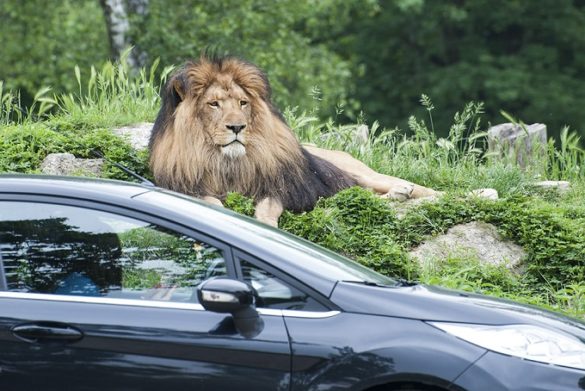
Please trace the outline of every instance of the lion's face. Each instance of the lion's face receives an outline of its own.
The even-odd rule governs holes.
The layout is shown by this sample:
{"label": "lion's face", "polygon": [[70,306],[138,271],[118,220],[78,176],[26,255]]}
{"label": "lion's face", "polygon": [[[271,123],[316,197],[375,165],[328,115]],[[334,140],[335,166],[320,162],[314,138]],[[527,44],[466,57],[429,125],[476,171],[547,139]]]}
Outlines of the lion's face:
{"label": "lion's face", "polygon": [[237,158],[246,154],[246,147],[250,138],[250,127],[252,111],[250,98],[241,87],[232,82],[224,86],[217,83],[212,84],[197,100],[196,114],[201,122],[203,130],[209,139],[221,152],[226,158]]}
{"label": "lion's face", "polygon": [[271,189],[286,189],[286,178],[302,176],[303,152],[295,136],[275,110],[270,101],[270,85],[261,70],[253,65],[235,58],[210,59],[203,57],[199,61],[187,63],[172,76],[164,90],[162,106],[154,126],[150,142],[150,164],[157,183],[170,189],[200,196],[224,197],[229,192],[237,192],[253,197],[264,195]]}

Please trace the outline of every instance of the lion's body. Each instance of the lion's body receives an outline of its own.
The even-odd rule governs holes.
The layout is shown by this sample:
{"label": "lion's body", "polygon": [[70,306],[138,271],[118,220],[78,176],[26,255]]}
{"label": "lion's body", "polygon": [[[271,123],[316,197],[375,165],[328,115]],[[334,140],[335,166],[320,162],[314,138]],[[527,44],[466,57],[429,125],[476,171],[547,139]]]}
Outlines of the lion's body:
{"label": "lion's body", "polygon": [[341,152],[301,146],[293,133],[270,102],[270,87],[265,76],[257,67],[236,58],[211,59],[201,58],[198,62],[188,63],[171,78],[162,95],[162,106],[154,126],[150,142],[150,163],[157,185],[209,200],[223,200],[228,192],[238,192],[254,199],[257,204],[257,216],[268,223],[275,224],[282,210],[301,211],[312,209],[319,198],[330,196],[343,189],[358,184],[382,193],[391,193],[393,184],[399,194],[417,192],[417,187],[409,182],[375,173],[362,163],[352,165],[356,160]]}

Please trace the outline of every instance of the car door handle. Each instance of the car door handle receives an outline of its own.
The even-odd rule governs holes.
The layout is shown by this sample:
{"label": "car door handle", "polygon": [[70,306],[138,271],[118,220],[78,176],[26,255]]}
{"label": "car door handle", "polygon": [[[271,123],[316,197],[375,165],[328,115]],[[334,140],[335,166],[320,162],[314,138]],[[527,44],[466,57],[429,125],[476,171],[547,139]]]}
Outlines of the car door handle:
{"label": "car door handle", "polygon": [[12,328],[12,333],[17,337],[27,342],[36,343],[60,342],[67,343],[75,342],[83,338],[83,333],[79,330],[66,324],[52,323],[30,323],[16,326]]}

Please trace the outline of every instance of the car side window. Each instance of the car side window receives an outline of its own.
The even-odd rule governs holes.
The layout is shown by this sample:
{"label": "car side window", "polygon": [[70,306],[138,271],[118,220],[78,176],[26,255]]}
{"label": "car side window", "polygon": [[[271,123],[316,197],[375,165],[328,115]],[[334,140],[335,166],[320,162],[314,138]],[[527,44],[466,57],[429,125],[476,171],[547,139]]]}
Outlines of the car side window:
{"label": "car side window", "polygon": [[258,293],[257,307],[262,308],[267,308],[311,311],[327,311],[327,308],[312,297],[279,278],[267,270],[246,260],[242,259],[240,265],[244,281],[248,282]]}
{"label": "car side window", "polygon": [[109,297],[114,298],[187,302],[196,302],[195,286],[211,276],[222,276],[227,274],[225,261],[221,250],[204,242],[147,222],[111,213],[86,208],[44,203],[22,202],[1,202],[0,207],[0,251],[7,290],[14,291],[68,295]]}

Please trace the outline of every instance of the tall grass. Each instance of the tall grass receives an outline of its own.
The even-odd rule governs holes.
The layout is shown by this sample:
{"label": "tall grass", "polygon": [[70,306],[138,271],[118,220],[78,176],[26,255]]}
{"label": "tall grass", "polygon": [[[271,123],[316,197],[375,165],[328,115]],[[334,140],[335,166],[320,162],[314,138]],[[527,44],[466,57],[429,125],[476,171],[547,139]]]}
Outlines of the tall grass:
{"label": "tall grass", "polygon": [[547,164],[546,168],[547,176],[552,179],[562,179],[571,181],[580,180],[584,177],[585,171],[584,161],[585,152],[580,145],[580,137],[574,132],[570,132],[569,127],[564,127],[561,131],[560,136],[558,141],[559,147],[556,147],[554,140],[549,140],[547,147]]}
{"label": "tall grass", "polygon": [[30,107],[26,108],[21,106],[20,94],[9,91],[3,91],[3,81],[0,80],[0,125],[7,125],[13,123],[20,124],[24,122],[35,122],[45,117],[48,112],[54,107],[57,102],[55,98],[49,95],[51,87],[42,87],[35,95],[33,101]]}
{"label": "tall grass", "polygon": [[7,124],[15,120],[20,121],[22,114],[20,110],[20,98],[18,94],[15,94],[11,91],[4,91],[4,82],[0,80],[0,125]]}
{"label": "tall grass", "polygon": [[137,122],[153,120],[160,103],[159,91],[174,67],[168,66],[158,72],[159,60],[155,60],[150,68],[142,68],[136,74],[132,73],[128,64],[129,49],[123,53],[120,60],[116,62],[106,61],[99,70],[92,66],[84,77],[80,68],[76,66],[72,72],[78,87],[76,92],[52,94],[50,87],[43,87],[36,93],[31,107],[22,107],[19,92],[4,91],[4,84],[0,79],[0,125],[19,124],[26,122],[38,122],[49,119],[76,125],[86,125],[93,128],[127,124]]}
{"label": "tall grass", "polygon": [[143,121],[152,121],[159,107],[159,92],[166,79],[175,67],[167,66],[158,75],[159,59],[155,60],[151,67],[147,69],[143,68],[136,74],[132,73],[127,63],[129,49],[122,54],[120,61],[116,62],[107,62],[98,70],[92,66],[89,71],[89,77],[83,78],[80,68],[75,66],[74,73],[79,90],[75,93],[62,94],[57,99],[59,110],[57,115],[73,122],[90,123],[96,126],[105,126],[120,125]]}
{"label": "tall grass", "polygon": [[562,130],[558,148],[552,138],[546,145],[536,145],[535,155],[540,158],[531,160],[525,168],[514,163],[516,158],[512,151],[506,150],[497,155],[487,150],[487,133],[482,126],[483,103],[470,102],[459,112],[455,113],[447,137],[439,138],[434,128],[433,115],[434,105],[428,96],[422,94],[420,102],[427,112],[428,120],[410,116],[408,123],[408,133],[397,129],[382,129],[376,121],[368,128],[365,124],[339,125],[331,121],[322,122],[317,117],[291,109],[285,111],[285,117],[302,141],[331,149],[344,150],[380,172],[408,179],[414,182],[444,190],[457,190],[466,191],[477,188],[493,187],[503,196],[523,190],[536,180],[555,179],[583,182],[584,173],[583,160],[585,153],[580,146],[580,140],[577,134],[566,128]]}

